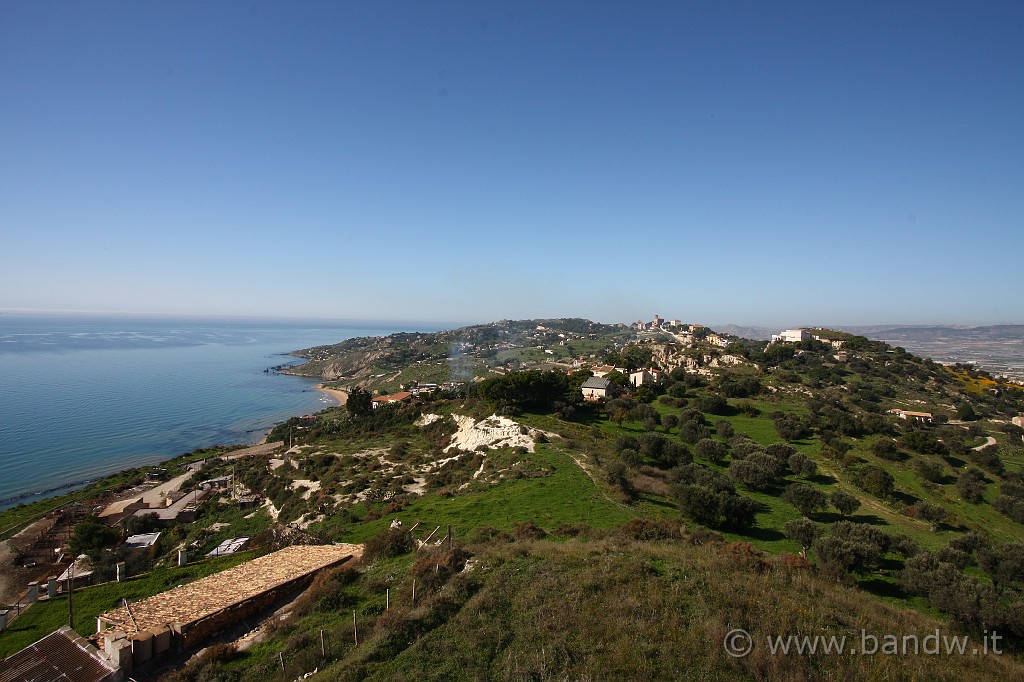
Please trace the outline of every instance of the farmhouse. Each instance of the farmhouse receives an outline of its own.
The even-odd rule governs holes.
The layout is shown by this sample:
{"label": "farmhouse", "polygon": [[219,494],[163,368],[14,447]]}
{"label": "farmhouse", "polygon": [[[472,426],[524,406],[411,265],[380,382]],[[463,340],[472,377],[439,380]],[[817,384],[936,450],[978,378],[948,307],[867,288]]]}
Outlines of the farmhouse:
{"label": "farmhouse", "polygon": [[590,377],[582,384],[581,389],[584,400],[595,401],[608,397],[612,383],[607,379],[599,377]]}

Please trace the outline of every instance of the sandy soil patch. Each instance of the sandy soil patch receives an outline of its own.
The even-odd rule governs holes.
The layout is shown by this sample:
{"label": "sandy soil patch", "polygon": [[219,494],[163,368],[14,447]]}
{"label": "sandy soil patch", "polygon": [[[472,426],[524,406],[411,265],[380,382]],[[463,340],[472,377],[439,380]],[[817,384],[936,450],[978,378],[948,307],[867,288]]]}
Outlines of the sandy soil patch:
{"label": "sandy soil patch", "polygon": [[306,490],[302,495],[302,499],[308,500],[313,493],[319,491],[321,487],[321,482],[304,479],[295,479],[290,484],[290,488],[297,490],[300,488],[305,488]]}
{"label": "sandy soil patch", "polygon": [[423,414],[415,423],[415,425],[421,427],[431,424],[443,419],[443,416],[439,414]]}
{"label": "sandy soil patch", "polygon": [[508,418],[494,415],[478,421],[469,416],[453,415],[458,427],[450,445],[445,448],[445,453],[453,449],[471,451],[481,446],[489,448],[516,447],[524,447],[530,452],[534,452],[535,442],[533,436],[529,429]]}

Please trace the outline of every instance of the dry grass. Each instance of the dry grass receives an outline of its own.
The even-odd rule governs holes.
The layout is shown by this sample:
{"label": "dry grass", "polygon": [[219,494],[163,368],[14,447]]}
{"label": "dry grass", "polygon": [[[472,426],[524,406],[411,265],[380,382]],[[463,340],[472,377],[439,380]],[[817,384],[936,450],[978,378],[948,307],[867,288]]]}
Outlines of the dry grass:
{"label": "dry grass", "polygon": [[[1024,667],[1010,656],[942,656],[772,655],[765,642],[768,635],[847,635],[851,646],[859,646],[861,629],[879,635],[928,634],[939,628],[946,634],[954,634],[947,625],[918,613],[893,609],[862,593],[825,580],[798,558],[768,558],[746,545],[717,543],[696,548],[676,541],[636,542],[620,536],[585,542],[523,541],[479,548],[472,572],[453,576],[444,587],[426,596],[420,606],[378,619],[372,637],[357,654],[329,669],[320,679],[442,680],[465,679],[545,680],[550,679],[611,680],[685,679],[890,680],[1022,679]],[[731,658],[723,649],[724,636],[736,627],[751,632],[756,646],[747,657]]]}

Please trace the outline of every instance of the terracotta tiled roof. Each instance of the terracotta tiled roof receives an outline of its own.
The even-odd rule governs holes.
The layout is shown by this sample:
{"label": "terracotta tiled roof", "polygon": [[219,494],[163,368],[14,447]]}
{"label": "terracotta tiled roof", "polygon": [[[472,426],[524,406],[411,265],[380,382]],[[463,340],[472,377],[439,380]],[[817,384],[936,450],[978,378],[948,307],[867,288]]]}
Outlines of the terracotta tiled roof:
{"label": "terracotta tiled roof", "polygon": [[123,607],[102,614],[98,617],[109,626],[125,632],[129,635],[171,624],[189,624],[340,561],[349,556],[358,557],[362,552],[362,545],[342,545],[300,546],[289,547],[137,602],[130,604],[130,613]]}

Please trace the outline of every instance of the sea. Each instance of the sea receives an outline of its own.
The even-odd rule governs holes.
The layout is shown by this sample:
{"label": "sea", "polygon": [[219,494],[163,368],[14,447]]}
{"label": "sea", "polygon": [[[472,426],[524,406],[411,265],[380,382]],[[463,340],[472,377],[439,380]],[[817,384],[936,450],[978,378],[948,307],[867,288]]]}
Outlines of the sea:
{"label": "sea", "polygon": [[368,328],[354,325],[260,320],[254,321],[112,316],[52,315],[0,312],[0,509],[74,489],[105,475],[130,467],[150,465],[195,449],[220,444],[257,444],[277,422],[336,404],[333,398],[314,390],[315,380],[275,373],[271,368],[302,362],[288,352],[363,336],[382,336],[398,331],[435,331],[431,329]]}

